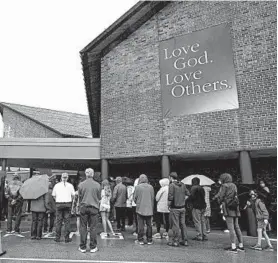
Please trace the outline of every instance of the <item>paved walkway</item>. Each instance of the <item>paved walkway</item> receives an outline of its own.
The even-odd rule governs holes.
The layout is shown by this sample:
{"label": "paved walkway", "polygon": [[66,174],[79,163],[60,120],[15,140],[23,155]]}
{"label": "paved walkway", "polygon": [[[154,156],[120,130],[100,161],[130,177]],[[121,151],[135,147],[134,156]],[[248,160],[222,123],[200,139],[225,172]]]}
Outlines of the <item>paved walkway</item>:
{"label": "paved walkway", "polygon": [[[176,248],[169,247],[166,240],[154,240],[154,244],[150,246],[147,245],[141,246],[134,243],[135,238],[131,233],[131,229],[123,233],[124,239],[111,239],[113,240],[103,239],[98,235],[98,246],[100,251],[94,254],[88,252],[83,254],[78,251],[79,238],[74,235],[72,243],[66,244],[63,242],[57,244],[51,239],[47,238],[40,241],[30,240],[30,232],[23,233],[30,229],[24,228],[22,235],[25,237],[12,236],[7,236],[2,238],[2,243],[4,250],[8,250],[6,254],[0,258],[0,263],[15,263],[22,262],[26,263],[35,262],[87,262],[104,262],[108,263],[137,262],[166,262],[203,263],[201,262],[212,263],[236,263],[240,262],[253,263],[260,262],[268,263],[277,262],[277,252],[255,251],[247,248],[256,242],[256,238],[249,238],[245,237],[246,253],[230,254],[223,250],[223,248],[229,246],[229,240],[228,235],[217,231],[211,233],[207,242],[190,241],[187,248],[182,247]],[[193,238],[195,233],[193,230],[189,230],[189,239]],[[276,241],[274,244],[276,250]],[[2,235],[6,235],[4,231]]]}

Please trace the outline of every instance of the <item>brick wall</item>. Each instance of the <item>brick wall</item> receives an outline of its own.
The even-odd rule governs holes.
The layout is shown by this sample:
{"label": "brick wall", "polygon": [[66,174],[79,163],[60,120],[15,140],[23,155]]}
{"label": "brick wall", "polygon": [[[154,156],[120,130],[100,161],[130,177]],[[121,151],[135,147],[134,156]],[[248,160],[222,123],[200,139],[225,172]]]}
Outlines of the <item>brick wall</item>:
{"label": "brick wall", "polygon": [[[245,149],[275,148],[277,143],[276,136],[276,78],[276,30],[277,26],[276,15],[276,1],[265,2],[243,1],[227,2],[206,1],[198,2],[183,1],[171,3],[167,6],[101,59],[101,132],[102,158],[126,157],[168,154],[213,152],[222,151],[234,151]],[[162,119],[159,62],[159,41],[211,27],[223,23],[230,23],[239,102],[240,109],[213,112]]]}
{"label": "brick wall", "polygon": [[27,138],[58,138],[63,137],[58,134],[35,122],[30,119],[19,114],[7,108],[4,108],[3,112],[4,132],[4,137],[8,137]]}

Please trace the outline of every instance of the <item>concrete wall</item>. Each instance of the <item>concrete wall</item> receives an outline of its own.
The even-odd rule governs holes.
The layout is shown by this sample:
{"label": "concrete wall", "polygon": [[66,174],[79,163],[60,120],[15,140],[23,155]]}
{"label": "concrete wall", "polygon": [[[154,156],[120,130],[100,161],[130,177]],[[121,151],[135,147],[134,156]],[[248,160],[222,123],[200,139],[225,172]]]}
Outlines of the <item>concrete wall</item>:
{"label": "concrete wall", "polygon": [[47,128],[35,122],[28,118],[21,115],[14,111],[7,108],[4,108],[3,112],[4,132],[4,137],[15,138],[58,138],[63,137],[58,134]]}
{"label": "concrete wall", "polygon": [[[275,148],[277,143],[276,136],[276,78],[276,1],[246,2],[239,1],[233,2],[223,1],[191,2],[172,2],[111,51],[102,59],[101,70],[101,130],[102,158],[125,157],[168,154],[213,152],[222,151],[232,151],[244,149],[250,150],[254,149]],[[223,23],[230,23],[239,103],[240,109],[213,112],[162,119],[159,61],[159,41],[211,27]]]}

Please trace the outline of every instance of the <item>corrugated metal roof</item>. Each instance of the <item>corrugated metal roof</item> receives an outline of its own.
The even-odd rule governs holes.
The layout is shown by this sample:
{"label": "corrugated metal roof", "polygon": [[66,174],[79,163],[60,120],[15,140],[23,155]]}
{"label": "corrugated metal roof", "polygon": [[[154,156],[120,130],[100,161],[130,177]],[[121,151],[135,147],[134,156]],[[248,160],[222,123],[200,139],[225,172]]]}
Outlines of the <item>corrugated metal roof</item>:
{"label": "corrugated metal roof", "polygon": [[42,108],[28,106],[24,105],[16,104],[1,102],[0,105],[5,106],[23,115],[40,123],[45,126],[49,127],[51,129],[56,131],[64,136],[83,137],[92,137],[92,133],[91,129],[89,116],[75,113],[60,111],[53,110]]}

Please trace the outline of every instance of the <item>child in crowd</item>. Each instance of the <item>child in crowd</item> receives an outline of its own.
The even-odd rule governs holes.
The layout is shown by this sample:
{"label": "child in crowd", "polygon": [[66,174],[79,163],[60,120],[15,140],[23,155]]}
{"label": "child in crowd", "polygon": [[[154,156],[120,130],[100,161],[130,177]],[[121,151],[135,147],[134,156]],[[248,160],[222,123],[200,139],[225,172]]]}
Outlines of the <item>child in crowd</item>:
{"label": "child in crowd", "polygon": [[266,231],[266,228],[268,224],[269,214],[264,203],[258,197],[257,191],[251,190],[249,194],[250,194],[251,199],[247,203],[248,206],[252,207],[253,210],[255,214],[257,221],[257,229],[258,237],[257,244],[251,248],[262,251],[261,240],[262,242],[262,235],[263,235],[267,243],[267,248],[266,246],[265,250],[270,251],[274,251],[274,250],[271,243]]}

